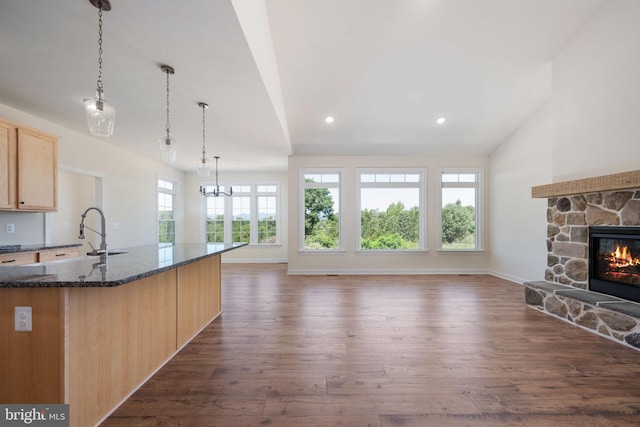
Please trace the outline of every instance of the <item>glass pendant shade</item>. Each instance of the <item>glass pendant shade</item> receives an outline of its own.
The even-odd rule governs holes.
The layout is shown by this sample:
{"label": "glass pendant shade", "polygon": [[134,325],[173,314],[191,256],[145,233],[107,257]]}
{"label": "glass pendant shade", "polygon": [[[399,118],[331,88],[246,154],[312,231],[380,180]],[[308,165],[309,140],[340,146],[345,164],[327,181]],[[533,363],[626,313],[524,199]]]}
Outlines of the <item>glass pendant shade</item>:
{"label": "glass pendant shade", "polygon": [[166,163],[175,163],[176,159],[177,150],[176,149],[176,144],[174,139],[168,136],[164,136],[160,138],[159,145],[159,149],[160,147],[162,161]]}
{"label": "glass pendant shade", "polygon": [[115,116],[115,110],[111,104],[104,99],[100,91],[96,91],[96,98],[84,100],[84,105],[86,116],[86,120],[91,134],[96,136],[107,137],[113,136]]}
{"label": "glass pendant shade", "polygon": [[210,176],[212,168],[210,159],[204,157],[198,162],[197,169],[197,174],[200,176]]}

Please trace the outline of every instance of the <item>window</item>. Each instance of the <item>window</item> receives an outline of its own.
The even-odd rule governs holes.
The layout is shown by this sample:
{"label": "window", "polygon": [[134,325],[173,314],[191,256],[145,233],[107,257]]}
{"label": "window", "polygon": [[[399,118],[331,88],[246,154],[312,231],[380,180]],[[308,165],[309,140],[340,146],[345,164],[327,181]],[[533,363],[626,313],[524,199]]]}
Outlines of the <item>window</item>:
{"label": "window", "polygon": [[251,240],[250,232],[251,214],[251,186],[247,185],[240,186],[231,186],[235,189],[231,199],[232,215],[232,242],[250,242]]}
{"label": "window", "polygon": [[277,212],[277,185],[257,185],[256,189],[257,203],[257,244],[272,244],[277,243],[277,233],[278,229]]}
{"label": "window", "polygon": [[360,233],[359,248],[363,250],[419,250],[424,248],[424,209],[422,198],[424,191],[424,170],[407,170],[379,169],[377,170],[358,170]]}
{"label": "window", "polygon": [[175,213],[174,208],[176,200],[177,189],[177,183],[172,181],[162,179],[158,179],[158,211],[157,215],[158,219],[158,242],[161,244],[175,244]]}
{"label": "window", "polygon": [[481,175],[481,170],[447,170],[441,172],[441,248],[447,250],[481,250],[480,241],[479,218],[480,208],[479,199]]}
{"label": "window", "polygon": [[[279,210],[278,206],[279,186],[275,184],[241,184],[232,186],[234,194],[230,197],[223,196],[217,197],[207,197],[205,202],[206,218],[206,243],[232,242],[236,243],[245,242],[255,245],[279,244]],[[207,191],[213,190],[212,186],[204,185]],[[224,186],[220,186],[221,191],[225,191]]]}
{"label": "window", "polygon": [[[206,197],[206,243],[221,243],[225,242],[225,207],[226,197]],[[210,191],[214,188],[207,188],[206,191]],[[225,191],[221,185],[221,191]]]}
{"label": "window", "polygon": [[301,174],[302,179],[300,184],[301,192],[301,198],[304,198],[304,204],[301,213],[301,232],[303,226],[305,231],[300,233],[302,237],[301,246],[302,250],[336,250],[341,248],[340,229],[340,172],[324,170],[317,172],[306,171]]}

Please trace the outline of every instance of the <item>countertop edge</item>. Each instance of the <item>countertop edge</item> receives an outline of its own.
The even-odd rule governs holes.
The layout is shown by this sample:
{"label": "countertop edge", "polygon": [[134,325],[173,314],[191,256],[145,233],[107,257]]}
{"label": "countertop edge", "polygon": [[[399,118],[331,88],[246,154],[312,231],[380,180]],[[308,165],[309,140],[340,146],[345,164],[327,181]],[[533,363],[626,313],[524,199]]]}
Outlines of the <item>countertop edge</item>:
{"label": "countertop edge", "polygon": [[[46,274],[38,277],[26,274],[23,278],[11,280],[3,280],[0,276],[0,289],[17,289],[54,288],[104,288],[121,286],[135,281],[202,260],[217,255],[246,246],[249,243],[238,243],[233,246],[223,248],[210,253],[203,253],[169,265],[149,269],[120,279],[84,282],[80,280],[69,281],[67,280],[56,281],[58,280],[47,281]],[[7,267],[5,268],[18,269],[23,268],[20,266]],[[54,263],[59,261],[52,261]]]}
{"label": "countertop edge", "polygon": [[[57,249],[74,247],[78,247],[82,246],[82,243],[76,243],[72,244],[47,244],[25,245],[21,245],[17,248],[14,247],[9,249],[0,249],[0,255],[15,253],[26,252],[32,252],[37,251]],[[6,246],[11,246],[10,244]]]}

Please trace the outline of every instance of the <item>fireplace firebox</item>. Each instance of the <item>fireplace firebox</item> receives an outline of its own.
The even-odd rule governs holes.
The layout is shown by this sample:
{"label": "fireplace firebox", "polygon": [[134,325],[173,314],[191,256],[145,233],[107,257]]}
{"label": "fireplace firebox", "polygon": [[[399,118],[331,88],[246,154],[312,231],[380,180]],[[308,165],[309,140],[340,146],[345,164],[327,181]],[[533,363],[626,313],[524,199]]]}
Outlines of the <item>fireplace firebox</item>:
{"label": "fireplace firebox", "polygon": [[640,227],[623,227],[591,226],[589,230],[589,286],[590,290],[637,302],[640,302]]}

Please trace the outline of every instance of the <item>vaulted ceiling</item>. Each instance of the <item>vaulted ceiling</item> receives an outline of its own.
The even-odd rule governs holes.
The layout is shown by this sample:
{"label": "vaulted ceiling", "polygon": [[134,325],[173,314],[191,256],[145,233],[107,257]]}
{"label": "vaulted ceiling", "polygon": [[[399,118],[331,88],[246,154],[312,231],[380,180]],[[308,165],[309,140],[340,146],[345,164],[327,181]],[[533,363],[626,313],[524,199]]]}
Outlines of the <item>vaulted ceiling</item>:
{"label": "vaulted ceiling", "polygon": [[[605,0],[127,0],[111,0],[112,10],[104,13],[103,71],[105,96],[116,108],[115,134],[104,141],[159,160],[158,139],[165,131],[166,76],[159,65],[170,64],[177,71],[171,78],[171,132],[178,145],[177,168],[194,171],[202,145],[202,114],[197,102],[209,103],[207,113],[207,154],[221,156],[221,168],[232,170],[285,170],[289,154],[366,155],[440,155],[489,153],[549,99],[551,91],[551,59]],[[81,101],[94,96],[97,74],[97,9],[86,0],[1,0],[0,5],[0,102],[88,135]],[[435,122],[440,116],[448,119],[441,126]],[[335,120],[330,125],[323,120],[330,114]]]}

